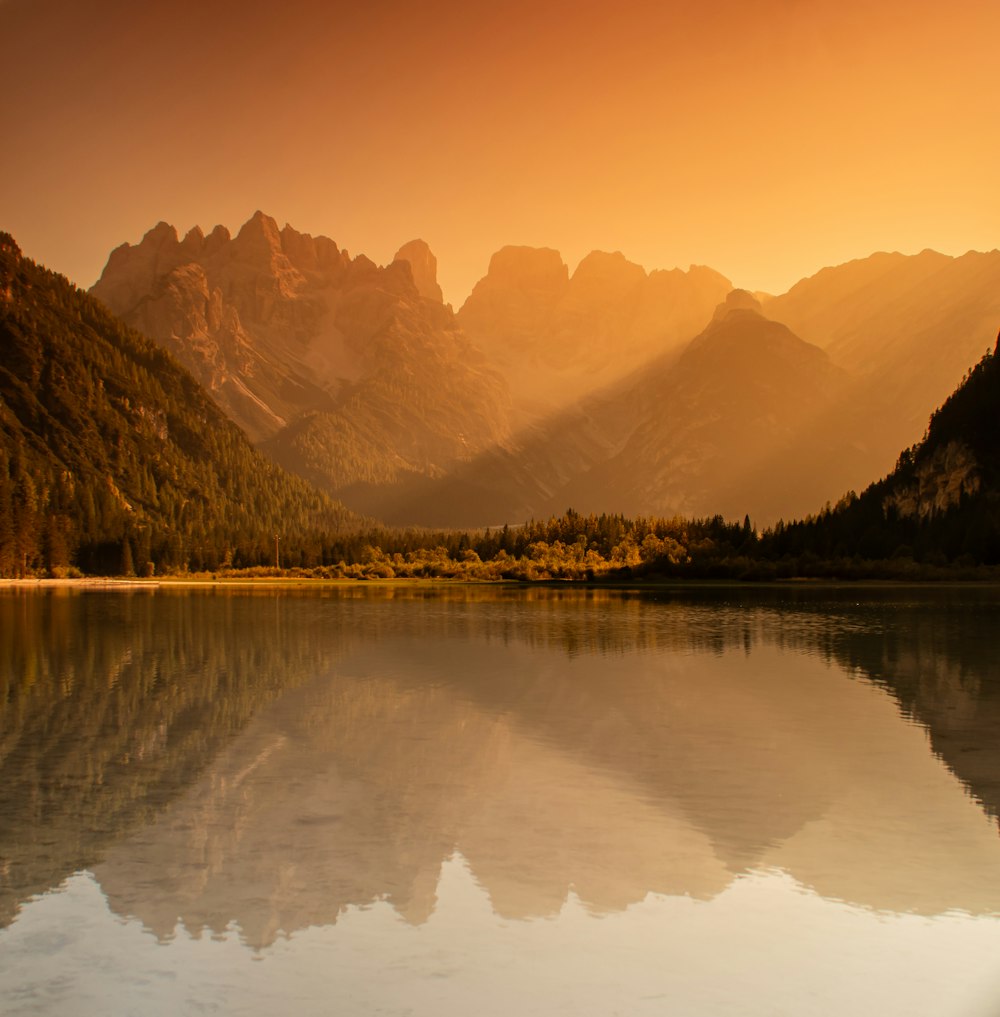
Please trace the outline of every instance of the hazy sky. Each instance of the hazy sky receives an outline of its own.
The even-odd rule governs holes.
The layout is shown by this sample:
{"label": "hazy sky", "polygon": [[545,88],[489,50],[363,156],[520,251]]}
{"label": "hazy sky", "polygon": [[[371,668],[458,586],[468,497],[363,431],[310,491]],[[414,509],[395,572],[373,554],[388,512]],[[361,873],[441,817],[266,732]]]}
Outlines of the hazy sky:
{"label": "hazy sky", "polygon": [[638,0],[551,2],[243,0],[0,0],[0,130],[0,223],[30,255],[87,287],[97,279],[111,249],[165,219],[181,231],[221,223],[235,230],[258,208],[304,232],[327,234],[348,250],[386,263],[404,241],[422,236],[437,254],[446,299],[460,305],[495,250],[507,243],[556,247],[572,267],[590,249],[617,250],[650,269],[708,263],[741,286],[778,292],[821,267],[882,250],[988,250],[1000,245],[1000,85],[996,65],[1000,4],[995,0]]}

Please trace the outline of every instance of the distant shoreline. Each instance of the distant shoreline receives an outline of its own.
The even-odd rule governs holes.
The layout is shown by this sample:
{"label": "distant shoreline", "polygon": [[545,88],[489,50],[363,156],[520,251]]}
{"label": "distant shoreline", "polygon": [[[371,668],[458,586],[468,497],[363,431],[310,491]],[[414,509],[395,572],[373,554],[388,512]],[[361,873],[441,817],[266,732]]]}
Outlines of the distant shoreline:
{"label": "distant shoreline", "polygon": [[0,578],[0,588],[52,588],[65,587],[82,588],[86,587],[107,588],[130,588],[134,587],[153,588],[161,586],[164,580],[151,580],[99,577],[85,577],[83,578],[24,578],[18,579]]}
{"label": "distant shoreline", "polygon": [[481,580],[458,577],[345,578],[339,579],[302,577],[204,577],[119,578],[109,577],[0,579],[0,591],[8,589],[66,589],[129,592],[176,588],[275,588],[280,589],[322,587],[328,588],[468,586],[481,587],[536,588],[638,591],[676,589],[806,589],[943,588],[1000,589],[1000,579],[931,579],[855,578],[843,579],[798,577],[767,580],[742,580],[730,578],[662,578],[623,580],[511,579]]}

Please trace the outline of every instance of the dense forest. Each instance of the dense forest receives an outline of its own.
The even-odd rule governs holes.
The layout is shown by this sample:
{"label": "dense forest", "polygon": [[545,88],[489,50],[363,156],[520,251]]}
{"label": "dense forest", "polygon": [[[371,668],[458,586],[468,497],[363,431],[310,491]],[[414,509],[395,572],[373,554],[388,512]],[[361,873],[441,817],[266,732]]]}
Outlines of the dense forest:
{"label": "dense forest", "polygon": [[893,474],[812,517],[756,532],[751,520],[631,518],[573,512],[521,525],[465,532],[386,528],[366,521],[264,458],[172,356],[116,319],[97,300],[23,256],[10,235],[0,236],[0,577],[99,575],[147,576],[186,573],[222,576],[284,575],[323,578],[461,578],[483,580],[581,580],[662,578],[924,578],[993,576],[1000,565],[1000,453],[996,418],[1000,399],[1000,356],[989,352],[932,418],[923,442],[903,452]]}
{"label": "dense forest", "polygon": [[12,237],[0,233],[0,529],[0,575],[100,573],[148,575],[187,568],[196,570],[274,561],[275,538],[305,548],[362,521],[300,479],[285,473],[252,448],[245,435],[218,410],[198,383],[163,350],[119,322],[98,301],[22,255]]}

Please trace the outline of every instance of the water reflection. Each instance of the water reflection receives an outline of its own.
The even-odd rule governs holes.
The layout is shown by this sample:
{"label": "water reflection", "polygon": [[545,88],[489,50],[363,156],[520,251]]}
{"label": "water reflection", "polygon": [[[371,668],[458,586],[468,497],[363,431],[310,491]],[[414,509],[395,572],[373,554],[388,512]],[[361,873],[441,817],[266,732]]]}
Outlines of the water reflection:
{"label": "water reflection", "polygon": [[84,867],[92,869],[114,909],[168,938],[180,920],[191,933],[237,926],[256,948],[301,928],[333,924],[346,909],[384,899],[414,925],[430,917],[443,861],[462,856],[498,914],[510,918],[553,915],[573,892],[592,912],[615,912],[654,894],[712,899],[747,871],[782,870],[825,897],[894,912],[1000,912],[1000,851],[996,829],[999,711],[995,596],[987,591],[876,592],[700,591],[651,598],[566,591],[394,587],[315,593],[181,593],[0,596],[4,646],[0,679],[4,715],[0,746],[0,849],[5,923],[24,899]]}

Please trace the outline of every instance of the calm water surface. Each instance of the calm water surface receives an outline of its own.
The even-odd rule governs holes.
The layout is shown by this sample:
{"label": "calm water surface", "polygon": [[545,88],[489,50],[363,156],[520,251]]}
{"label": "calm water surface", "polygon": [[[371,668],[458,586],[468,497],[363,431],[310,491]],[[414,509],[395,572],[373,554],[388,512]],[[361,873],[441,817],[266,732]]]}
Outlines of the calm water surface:
{"label": "calm water surface", "polygon": [[3,591],[0,601],[0,1012],[11,1015],[337,1014],[448,1015],[876,1015],[996,1017],[1000,1001],[1000,593],[984,589],[700,590],[642,596],[606,592],[403,586],[326,590]]}

